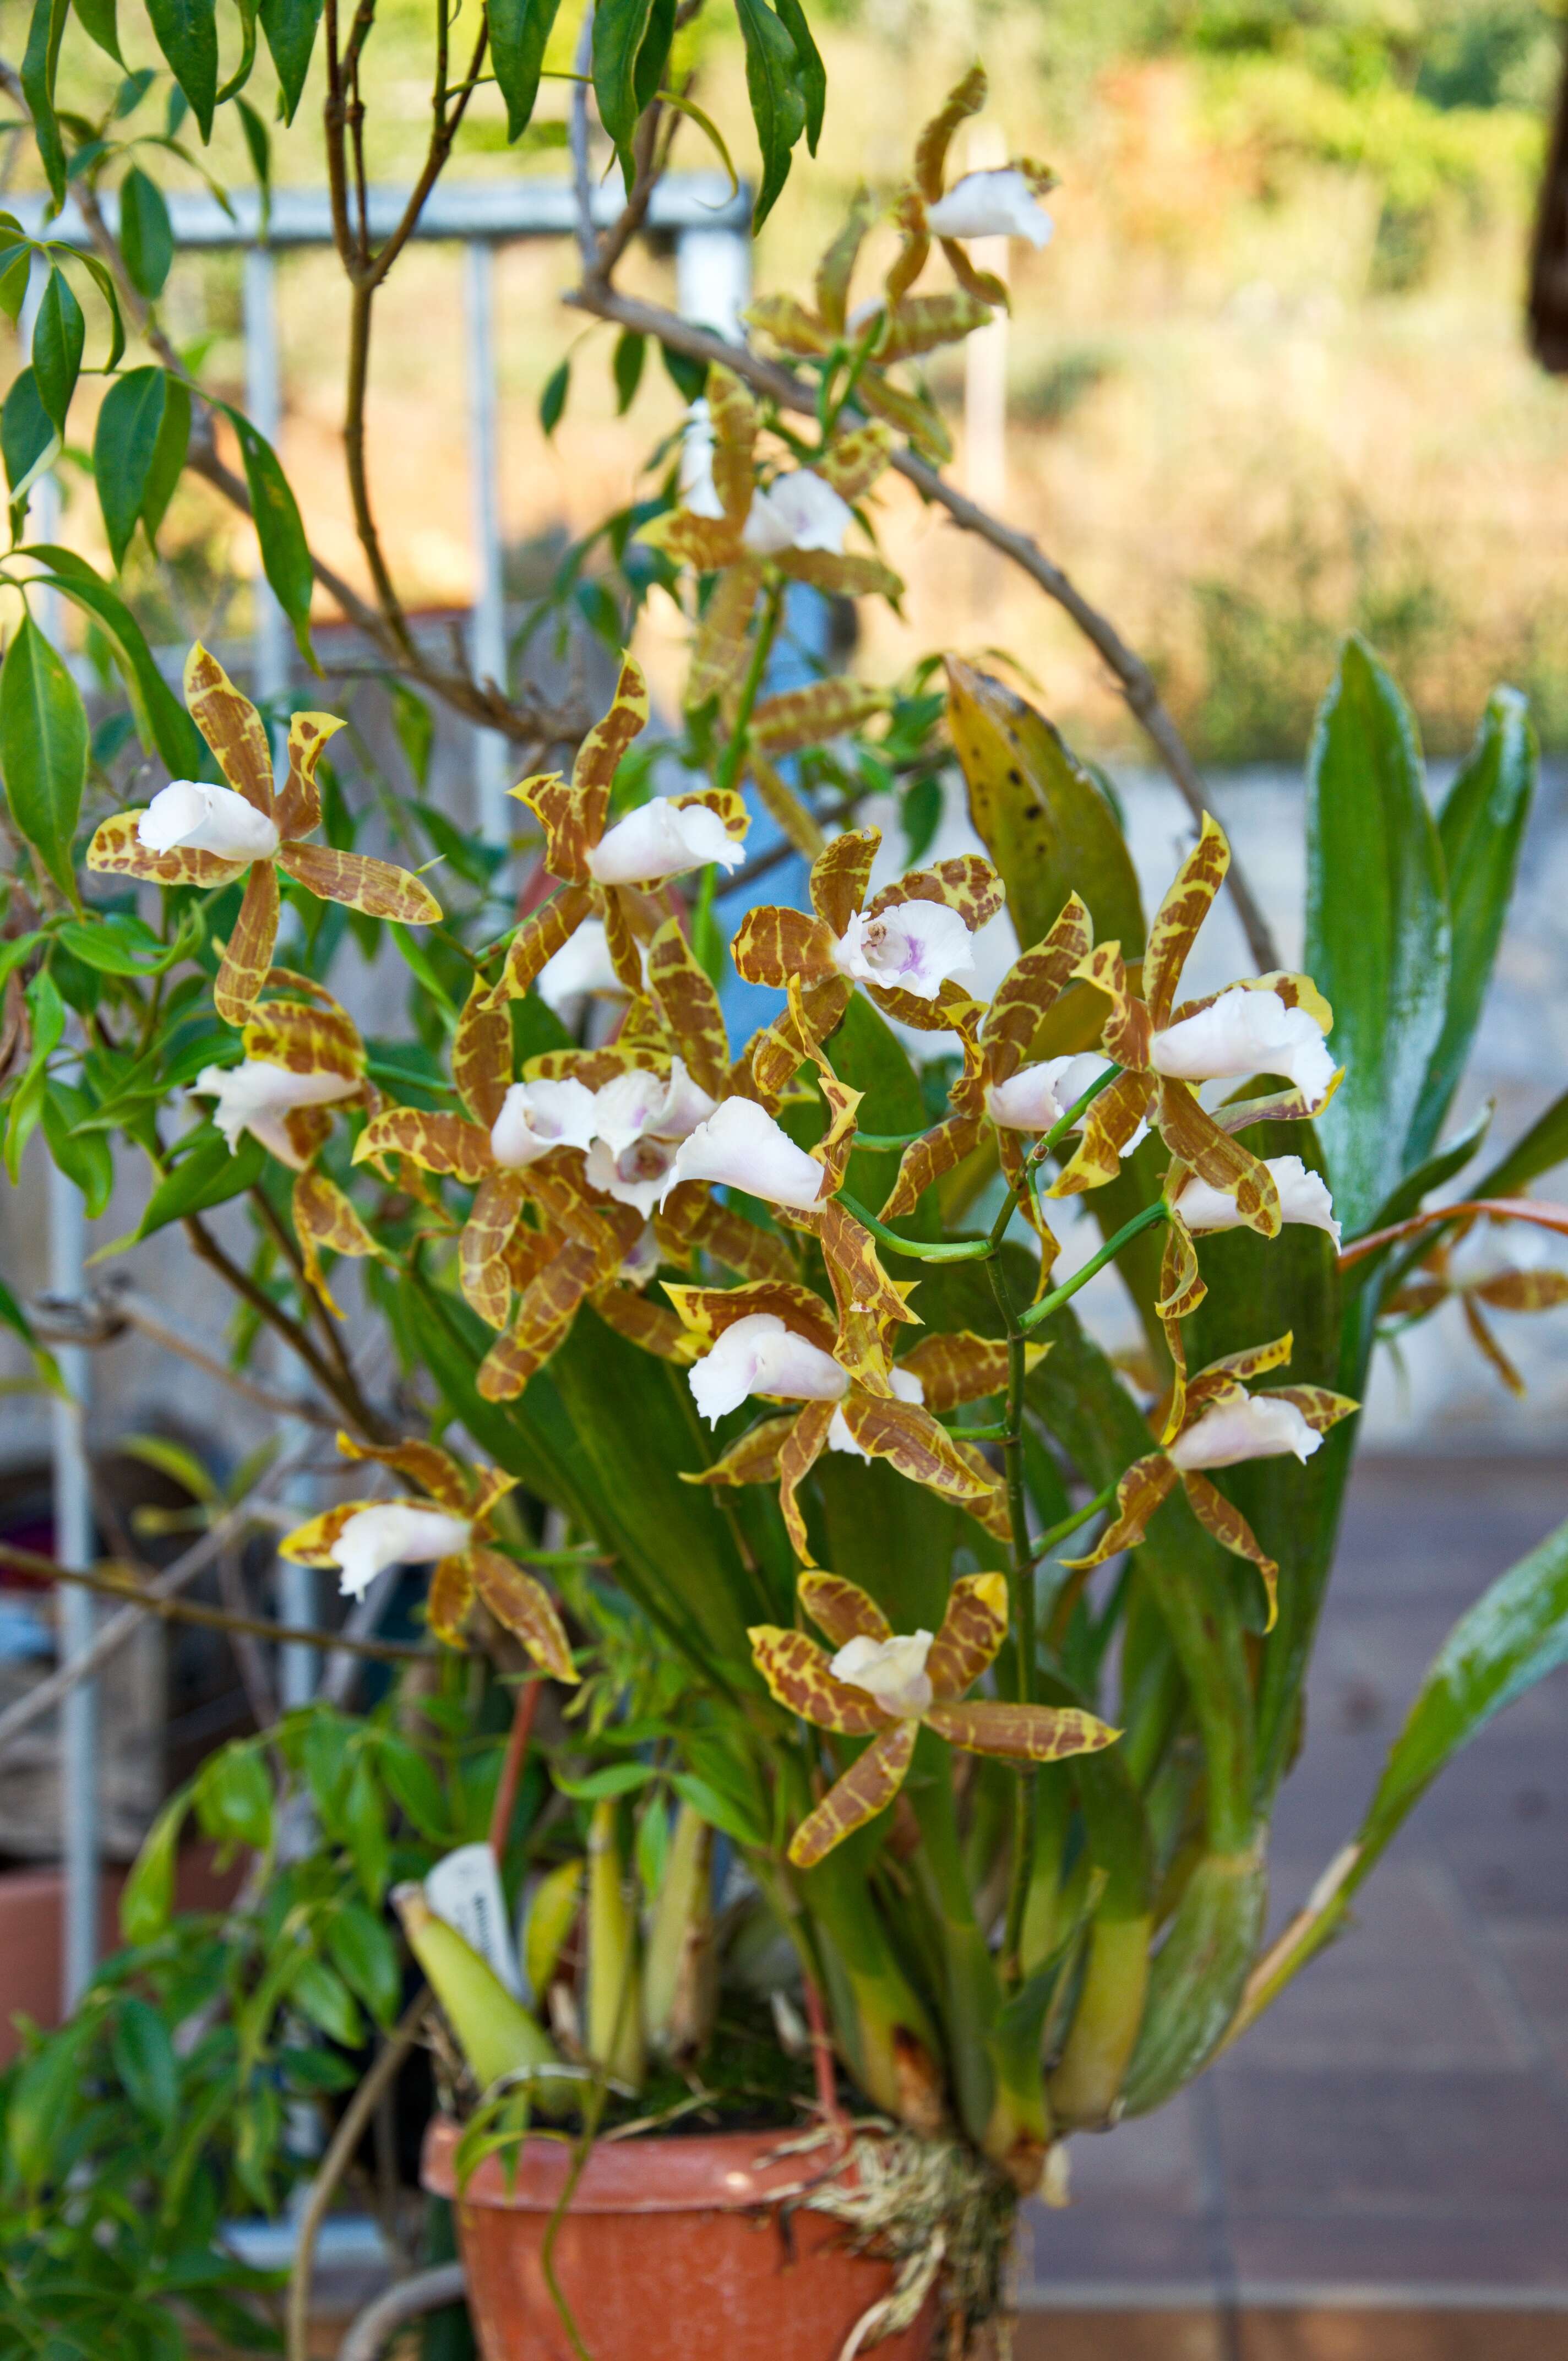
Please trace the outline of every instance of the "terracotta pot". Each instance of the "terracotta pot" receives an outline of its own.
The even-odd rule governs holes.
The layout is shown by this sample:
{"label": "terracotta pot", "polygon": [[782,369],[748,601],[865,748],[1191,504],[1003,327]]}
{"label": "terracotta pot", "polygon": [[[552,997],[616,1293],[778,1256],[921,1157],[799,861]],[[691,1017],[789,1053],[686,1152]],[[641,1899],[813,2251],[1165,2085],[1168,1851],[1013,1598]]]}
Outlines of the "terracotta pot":
{"label": "terracotta pot", "polygon": [[[769,2196],[823,2169],[824,2155],[776,2155],[792,2135],[743,2133],[630,2139],[594,2147],[554,2245],[554,2273],[592,2361],[833,2361],[857,2319],[893,2285],[893,2267],[848,2251],[840,2224],[798,2208],[786,2220]],[[437,2118],[426,2135],[422,2172],[426,2189],[454,2201],[470,2311],[484,2361],[579,2361],[541,2267],[543,2237],[571,2166],[568,2144],[541,2136],[480,2164],[459,2198],[452,2165],[459,2127]],[[927,2361],[933,2341],[934,2306],[907,2331],[875,2346],[878,2361]]]}

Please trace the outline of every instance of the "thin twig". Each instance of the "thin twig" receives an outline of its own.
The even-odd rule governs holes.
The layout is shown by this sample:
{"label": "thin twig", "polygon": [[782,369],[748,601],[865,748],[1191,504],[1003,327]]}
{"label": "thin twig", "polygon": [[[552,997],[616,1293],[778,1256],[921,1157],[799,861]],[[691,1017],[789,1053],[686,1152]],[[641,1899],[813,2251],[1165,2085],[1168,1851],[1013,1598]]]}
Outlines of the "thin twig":
{"label": "thin twig", "polygon": [[308,1396],[286,1397],[259,1385],[240,1371],[230,1368],[175,1330],[154,1307],[128,1290],[115,1297],[115,1308],[126,1323],[160,1346],[181,1357],[261,1409],[281,1418],[297,1419],[328,1431],[335,1431],[341,1421]]}
{"label": "thin twig", "polygon": [[351,1376],[348,1383],[328,1364],[304,1328],[288,1313],[227,1255],[197,1215],[184,1215],[182,1224],[197,1254],[281,1337],[309,1369],[328,1397],[339,1404],[350,1422],[368,1439],[380,1442],[394,1439],[391,1427],[366,1400]]}
{"label": "thin twig", "polygon": [[339,2350],[338,2361],[381,2361],[392,2338],[407,2323],[463,2301],[466,2287],[466,2270],[461,2261],[436,2266],[419,2273],[382,2295],[354,2320]]}
{"label": "thin twig", "polygon": [[[889,463],[927,500],[944,508],[959,529],[975,533],[1014,562],[1069,614],[1110,667],[1129,707],[1195,818],[1201,819],[1207,805],[1202,778],[1143,660],[1030,536],[1004,524],[906,448],[897,448]],[[719,363],[785,410],[815,414],[816,389],[795,373],[661,307],[623,294],[589,269],[582,284],[563,299],[575,308],[648,335],[691,357]],[[1272,934],[1240,865],[1233,857],[1226,882],[1259,972],[1271,972],[1282,964]]]}

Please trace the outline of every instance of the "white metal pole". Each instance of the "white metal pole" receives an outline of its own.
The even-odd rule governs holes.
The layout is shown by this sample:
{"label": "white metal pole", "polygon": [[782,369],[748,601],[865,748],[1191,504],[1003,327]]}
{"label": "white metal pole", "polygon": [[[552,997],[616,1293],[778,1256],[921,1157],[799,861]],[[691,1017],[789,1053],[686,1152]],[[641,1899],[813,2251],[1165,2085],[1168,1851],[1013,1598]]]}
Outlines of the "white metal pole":
{"label": "white metal pole", "polygon": [[[507,658],[495,338],[495,250],[488,241],[472,238],[465,246],[465,297],[471,511],[475,582],[469,655],[476,675],[506,687]],[[474,752],[479,825],[490,844],[505,844],[511,830],[506,798],[510,760],[510,743],[502,732],[482,729],[475,730]]]}
{"label": "white metal pole", "polygon": [[[245,250],[243,283],[243,319],[246,351],[246,402],[250,421],[269,444],[276,447],[281,417],[280,378],[275,258],[269,247],[255,244]],[[254,580],[254,672],[258,700],[264,703],[281,697],[288,686],[288,623],[281,608],[266,579],[258,561]]]}

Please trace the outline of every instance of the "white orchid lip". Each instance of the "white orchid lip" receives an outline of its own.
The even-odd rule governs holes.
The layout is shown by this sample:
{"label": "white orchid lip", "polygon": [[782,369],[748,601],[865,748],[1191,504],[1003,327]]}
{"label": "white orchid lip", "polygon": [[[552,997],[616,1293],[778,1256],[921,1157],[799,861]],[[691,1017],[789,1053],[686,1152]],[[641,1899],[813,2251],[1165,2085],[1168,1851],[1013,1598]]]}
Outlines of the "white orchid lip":
{"label": "white orchid lip", "polygon": [[509,1088],[490,1133],[491,1153],[497,1164],[506,1170],[523,1170],[561,1145],[586,1151],[594,1135],[595,1096],[581,1082],[567,1078],[513,1083]]}
{"label": "white orchid lip", "polygon": [[[836,1409],[828,1430],[828,1450],[869,1461],[871,1455],[855,1437],[844,1415],[843,1409]],[[888,1372],[892,1392],[895,1400],[916,1405],[924,1403],[924,1389],[922,1381],[915,1372],[894,1367]]]}
{"label": "white orchid lip", "polygon": [[904,991],[924,1000],[934,1000],[946,980],[973,972],[973,935],[959,913],[944,904],[918,898],[887,906],[872,918],[857,911],[833,946],[832,959],[839,971],[856,981]]}
{"label": "white orchid lip", "polygon": [[767,557],[790,550],[843,555],[846,533],[853,521],[853,510],[826,480],[813,470],[801,468],[778,476],[769,487],[756,489],[740,538],[754,555]]}
{"label": "white orchid lip", "polygon": [[1039,251],[1049,242],[1054,231],[1053,220],[1038,203],[1026,174],[1015,165],[967,173],[941,198],[926,207],[927,227],[938,237],[1019,236]]}
{"label": "white orchid lip", "polygon": [[281,840],[276,823],[233,789],[206,783],[182,780],[172,782],[159,792],[137,819],[137,842],[157,853],[185,850],[206,851],[227,860],[247,863],[273,857]]}
{"label": "white orchid lip", "polygon": [[613,1077],[594,1093],[594,1137],[618,1156],[644,1135],[664,1140],[681,1140],[715,1112],[716,1101],[691,1079],[683,1059],[676,1055],[667,1076],[647,1069],[635,1069]]}
{"label": "white orchid lip", "polygon": [[600,884],[652,884],[696,868],[717,863],[729,870],[744,859],[743,847],[726,829],[719,815],[705,804],[677,805],[668,798],[657,796],[625,815],[586,856],[590,875]]}
{"label": "white orchid lip", "polygon": [[588,996],[626,996],[626,987],[617,974],[610,958],[603,919],[590,917],[583,922],[558,952],[548,961],[534,983],[543,1002],[558,1014],[574,1001]]}
{"label": "white orchid lip", "polygon": [[[1265,1167],[1276,1182],[1284,1223],[1315,1226],[1328,1233],[1337,1249],[1341,1244],[1341,1225],[1333,1212],[1331,1192],[1322,1176],[1306,1167],[1299,1156],[1291,1155],[1266,1159]],[[1240,1226],[1241,1215],[1234,1199],[1194,1175],[1183,1187],[1175,1204],[1187,1228],[1196,1235],[1225,1231]]]}
{"label": "white orchid lip", "polygon": [[776,1313],[751,1313],[724,1330],[707,1353],[688,1372],[688,1386],[700,1414],[712,1425],[754,1393],[791,1400],[839,1400],[849,1388],[849,1375],[827,1350],[791,1330]]}
{"label": "white orchid lip", "polygon": [[700,398],[691,405],[682,445],[679,471],[679,503],[688,513],[715,521],[722,520],[725,513],[715,482],[713,468],[716,441],[707,398]]}
{"label": "white orchid lip", "polygon": [[211,1118],[234,1153],[241,1134],[247,1131],[280,1160],[296,1170],[304,1169],[306,1160],[296,1149],[287,1129],[286,1117],[296,1109],[332,1104],[353,1095],[358,1086],[355,1078],[328,1071],[302,1073],[262,1060],[248,1060],[235,1067],[206,1066],[190,1087],[192,1095],[215,1098]]}
{"label": "white orchid lip", "polygon": [[643,1134],[617,1153],[603,1139],[596,1139],[587,1151],[584,1171],[589,1185],[616,1201],[632,1207],[646,1218],[654,1212],[667,1185],[676,1151],[674,1143]]}
{"label": "white orchid lip", "polygon": [[925,1667],[934,1641],[931,1632],[922,1630],[878,1641],[861,1633],[850,1640],[832,1657],[830,1669],[837,1678],[869,1694],[886,1712],[901,1719],[919,1719],[932,1704],[934,1692]]}
{"label": "white orchid lip", "polygon": [[735,1187],[771,1203],[805,1211],[818,1202],[824,1176],[823,1167],[793,1141],[779,1124],[755,1102],[739,1097],[728,1099],[680,1145],[663,1194],[684,1180],[701,1180]]}
{"label": "white orchid lip", "polygon": [[1256,1074],[1277,1073],[1288,1077],[1314,1110],[1324,1100],[1335,1071],[1320,1026],[1304,1007],[1288,1007],[1278,993],[1237,986],[1223,994],[1207,1007],[1154,1035],[1149,1060],[1156,1072],[1189,1082],[1244,1079]]}
{"label": "white orchid lip", "polygon": [[1050,1131],[1094,1082],[1109,1071],[1112,1062],[1090,1051],[1053,1059],[1024,1066],[1003,1082],[987,1088],[987,1111],[993,1122],[1003,1128],[1030,1132]]}
{"label": "white orchid lip", "polygon": [[389,1567],[402,1564],[423,1564],[458,1553],[467,1547],[472,1532],[471,1521],[437,1510],[408,1503],[391,1502],[367,1507],[347,1520],[333,1544],[333,1555],[340,1570],[340,1593],[361,1598],[375,1577]]}
{"label": "white orchid lip", "polygon": [[1312,1428],[1296,1404],[1275,1396],[1262,1395],[1213,1406],[1168,1446],[1168,1456],[1178,1468],[1190,1472],[1228,1466],[1258,1458],[1290,1455],[1304,1463],[1321,1447],[1322,1436]]}

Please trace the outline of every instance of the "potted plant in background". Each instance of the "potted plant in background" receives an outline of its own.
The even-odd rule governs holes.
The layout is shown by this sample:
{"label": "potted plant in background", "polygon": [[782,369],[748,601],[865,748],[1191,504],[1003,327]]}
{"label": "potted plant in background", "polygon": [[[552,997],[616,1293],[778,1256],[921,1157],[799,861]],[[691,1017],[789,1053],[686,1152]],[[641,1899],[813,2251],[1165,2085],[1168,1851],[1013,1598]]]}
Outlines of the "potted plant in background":
{"label": "potted plant in background", "polygon": [[[1500,690],[1435,820],[1406,707],[1370,652],[1352,642],[1325,698],[1309,771],[1307,955],[1184,1001],[1181,972],[1230,864],[1210,818],[1148,917],[1110,796],[1030,704],[958,658],[893,690],[838,678],[773,693],[766,674],[790,587],[897,598],[869,528],[888,467],[940,498],[944,429],[906,364],[981,324],[1001,295],[961,241],[1036,221],[1039,167],[952,177],[948,143],[984,90],[971,75],[921,136],[877,295],[854,302],[868,204],[825,255],[810,302],[768,298],[751,317],[778,357],[732,351],[612,286],[681,107],[660,22],[602,9],[590,54],[600,116],[629,168],[628,215],[589,256],[581,302],[664,347],[705,406],[656,500],[617,522],[617,588],[668,592],[693,624],[685,711],[661,741],[694,785],[655,793],[645,683],[627,653],[609,708],[579,730],[569,767],[522,780],[541,863],[524,911],[498,918],[483,846],[441,818],[442,888],[359,850],[323,712],[293,715],[275,771],[267,723],[203,648],[175,705],[116,589],[55,546],[17,545],[7,578],[60,590],[103,631],[171,784],[131,801],[97,772],[84,829],[85,722],[70,673],[29,620],[0,670],[0,748],[19,846],[5,956],[22,1004],[6,1107],[12,1168],[34,1130],[79,1183],[118,1137],[151,1167],[144,1232],[179,1220],[202,1267],[291,1345],[337,1418],[356,1488],[283,1542],[356,1597],[394,1565],[427,1565],[424,1643],[367,1712],[317,1702],[215,1756],[159,1816],[126,1896],[126,1941],[63,2030],[37,2039],[5,2084],[5,2317],[25,2350],[178,2353],[189,2312],[236,2343],[265,2341],[269,2282],[232,2261],[223,2220],[311,2180],[286,2337],[303,2355],[313,2232],[409,2051],[433,2044],[438,2093],[422,2172],[455,2212],[471,2312],[485,2352],[690,2353],[965,2350],[999,2317],[1019,2195],[1062,2193],[1069,2141],[1168,2100],[1310,1960],[1426,1784],[1486,1716],[1563,1654],[1568,1537],[1552,1535],[1467,1615],[1432,1667],[1360,1832],[1285,1933],[1263,1948],[1269,1808],[1300,1741],[1300,1699],[1372,1352],[1453,1285],[1521,1311],[1551,1297],[1450,1270],[1453,1246],[1481,1224],[1568,1221],[1524,1192],[1568,1148],[1557,1108],[1456,1202],[1427,1202],[1480,1152],[1480,1128],[1441,1142],[1503,925],[1535,763],[1521,701]],[[742,1045],[722,1022],[718,886],[745,858],[748,784],[812,862],[808,907],[753,906],[727,953],[779,1012]],[[927,780],[952,750],[982,845],[873,885],[878,834],[852,824],[867,780]],[[744,8],[769,205],[822,93],[800,11]],[[538,995],[544,965],[594,928],[623,1006],[609,1038],[575,1039]],[[242,439],[269,577],[307,631],[303,529],[269,452]],[[231,1913],[171,1916],[170,1862],[187,1818],[255,1860]],[[1072,1299],[1113,1265],[1139,1311],[1146,1350],[1130,1376],[1079,1324]],[[379,622],[393,667],[494,719],[489,688],[427,677],[384,582]],[[540,64],[510,21],[484,27],[519,132]],[[1019,955],[986,1000],[970,994],[976,933],[1006,908]],[[353,957],[400,954],[412,977],[404,1029],[365,988]],[[61,137],[45,37],[23,78],[46,170]],[[1054,1226],[1080,1197],[1103,1241],[1064,1277]],[[1131,653],[1086,609],[1157,736],[1169,724]],[[111,311],[137,275],[107,231],[93,285]],[[52,324],[31,373],[51,434],[61,399]],[[356,313],[367,337],[376,269],[347,229]],[[450,2268],[398,2294],[380,2326],[455,2289]],[[372,1324],[401,1373],[395,1397],[365,1376]],[[131,465],[106,437],[98,482],[109,515]],[[71,267],[57,255],[46,302],[69,327]],[[379,2185],[389,2231],[405,2226],[385,2136]],[[89,198],[117,153],[109,135],[77,174]],[[346,1258],[363,1278],[353,1323],[334,1298]],[[162,356],[161,417],[186,380]]]}

